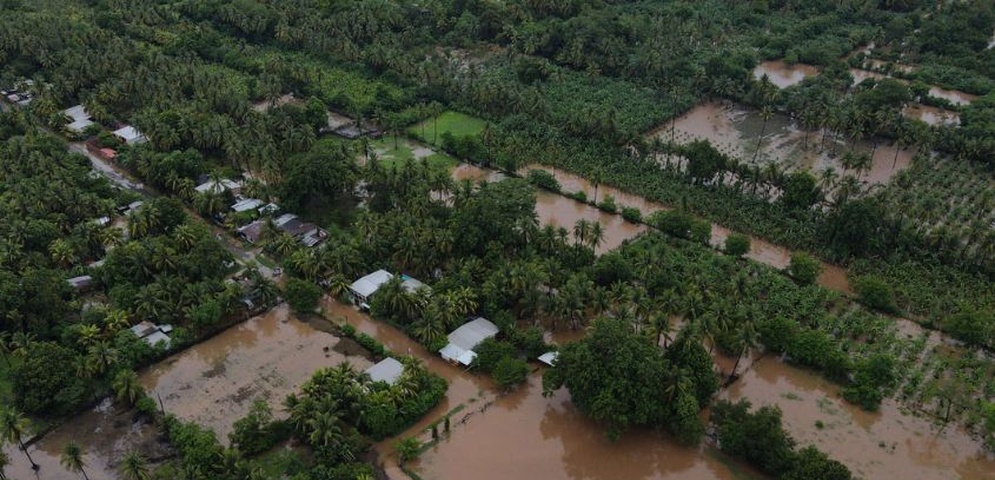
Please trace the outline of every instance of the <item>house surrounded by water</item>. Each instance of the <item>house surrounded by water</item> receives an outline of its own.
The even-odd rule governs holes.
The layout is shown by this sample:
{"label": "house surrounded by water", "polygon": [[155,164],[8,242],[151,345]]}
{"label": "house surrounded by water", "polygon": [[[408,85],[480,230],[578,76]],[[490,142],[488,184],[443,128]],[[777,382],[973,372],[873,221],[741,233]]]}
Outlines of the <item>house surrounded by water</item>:
{"label": "house surrounded by water", "polygon": [[479,317],[461,326],[448,335],[448,344],[443,348],[439,352],[443,359],[461,364],[469,367],[477,354],[472,349],[488,338],[494,337],[500,330],[497,326],[483,317]]}

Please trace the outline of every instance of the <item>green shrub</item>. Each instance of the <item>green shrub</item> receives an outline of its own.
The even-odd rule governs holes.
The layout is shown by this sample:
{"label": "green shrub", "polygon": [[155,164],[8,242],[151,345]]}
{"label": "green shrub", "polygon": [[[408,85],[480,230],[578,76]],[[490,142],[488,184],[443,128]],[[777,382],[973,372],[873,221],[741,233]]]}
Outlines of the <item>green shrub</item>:
{"label": "green shrub", "polygon": [[631,223],[640,223],[642,220],[642,212],[638,208],[632,207],[622,207],[621,214],[623,219]]}
{"label": "green shrub", "polygon": [[982,346],[990,346],[995,338],[995,316],[990,312],[970,311],[956,314],[949,317],[943,324],[944,329],[957,339],[973,345]]}
{"label": "green shrub", "polygon": [[610,195],[606,195],[605,198],[596,206],[601,210],[610,213],[616,213],[618,209],[614,197]]}
{"label": "green shrub", "polygon": [[810,285],[814,284],[822,270],[822,266],[819,260],[804,252],[795,252],[791,257],[788,272],[800,285]]}
{"label": "green shrub", "polygon": [[888,313],[897,314],[898,310],[895,304],[893,291],[890,285],[886,281],[879,277],[873,276],[865,276],[858,279],[854,283],[854,289],[858,295],[860,302],[869,307],[875,309]]}
{"label": "green shrub", "polygon": [[517,353],[515,346],[510,343],[492,338],[488,338],[475,347],[474,351],[477,355],[473,361],[472,366],[485,373],[491,373],[502,359],[508,357],[514,357]]}
{"label": "green shrub", "polygon": [[525,361],[517,358],[507,356],[499,360],[492,371],[492,376],[497,384],[503,388],[508,389],[525,381],[528,375],[528,366]]}
{"label": "green shrub", "polygon": [[534,170],[530,170],[527,175],[527,180],[532,184],[539,188],[555,192],[561,192],[561,186],[553,174],[544,170],[536,169]]}
{"label": "green shrub", "polygon": [[736,233],[731,233],[727,238],[724,247],[725,254],[736,257],[740,257],[748,253],[750,249],[750,240],[748,236]]}
{"label": "green shrub", "polygon": [[291,307],[295,312],[302,313],[313,313],[317,306],[322,293],[319,287],[310,282],[296,278],[291,278],[287,283],[284,296]]}

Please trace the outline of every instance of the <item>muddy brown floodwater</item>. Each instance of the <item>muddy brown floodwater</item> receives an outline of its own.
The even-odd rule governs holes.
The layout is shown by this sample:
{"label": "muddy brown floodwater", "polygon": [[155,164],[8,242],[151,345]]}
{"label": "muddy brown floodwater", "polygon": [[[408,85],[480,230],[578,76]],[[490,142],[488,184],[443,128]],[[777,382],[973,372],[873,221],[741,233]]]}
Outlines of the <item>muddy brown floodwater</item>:
{"label": "muddy brown floodwater", "polygon": [[[790,263],[791,251],[755,237],[750,237],[751,243],[750,251],[746,256],[756,261],[778,269],[785,269]],[[608,194],[614,197],[617,205],[638,208],[644,216],[660,211],[669,210],[668,206],[650,201],[638,196],[627,193],[606,185],[599,185],[599,199]],[[533,165],[523,169],[523,173],[533,169],[540,169],[549,172],[557,179],[564,191],[569,192],[583,191],[590,197],[593,193],[593,185],[582,177],[551,167]],[[844,269],[824,262],[818,282],[825,287],[848,294],[853,294]],[[722,248],[731,230],[713,223],[710,244],[716,248]],[[624,229],[614,237],[631,238],[642,231],[633,233],[627,228],[633,224],[622,222]],[[617,221],[609,224],[602,222],[606,227],[606,237],[613,234],[613,228],[618,228],[617,220],[621,220],[621,216],[614,216]],[[541,212],[549,206],[536,203],[541,218],[545,217]],[[606,215],[596,209],[587,206],[588,209]],[[557,195],[555,196],[568,201],[573,201]]]}
{"label": "muddy brown floodwater", "polygon": [[[859,477],[870,479],[897,478],[923,480],[989,480],[995,477],[995,460],[985,455],[982,446],[963,431],[954,427],[939,429],[926,418],[904,414],[894,399],[886,399],[877,413],[866,412],[842,400],[838,395],[839,387],[807,371],[789,366],[772,357],[766,357],[753,365],[723,396],[734,400],[742,398],[749,399],[754,406],[777,405],[782,410],[784,423],[791,435],[802,444],[812,444],[846,465]],[[816,427],[815,421],[822,422],[823,428]]]}
{"label": "muddy brown floodwater", "polygon": [[[789,170],[808,170],[817,173],[832,167],[838,173],[845,172],[841,162],[843,155],[851,146],[847,141],[829,139],[824,145],[822,132],[802,130],[787,116],[776,114],[768,119],[766,126],[759,112],[739,105],[719,102],[710,102],[698,106],[676,119],[674,127],[676,143],[682,144],[697,140],[707,140],[721,152],[746,162],[760,164],[777,163]],[[910,149],[895,150],[896,146],[869,141],[858,141],[852,147],[856,152],[873,153],[871,169],[860,173],[859,178],[869,183],[885,184],[893,176],[910,165],[915,152]],[[666,123],[649,134],[667,141],[671,139],[670,123]],[[757,155],[757,141],[762,131],[764,136]]]}
{"label": "muddy brown floodwater", "polygon": [[526,384],[511,394],[500,398],[484,412],[455,427],[451,435],[426,451],[412,467],[426,480],[440,480],[470,478],[478,480],[528,479],[575,479],[598,480],[618,479],[729,480],[741,478],[712,452],[705,449],[683,447],[664,434],[643,430],[627,432],[617,443],[608,441],[604,428],[584,416],[573,406],[565,389],[559,389],[550,399],[542,396],[541,375],[533,373]]}
{"label": "muddy brown floodwater", "polygon": [[263,399],[270,404],[276,417],[285,418],[281,405],[287,394],[292,393],[319,368],[335,366],[346,360],[361,371],[373,364],[368,359],[357,356],[346,356],[333,350],[339,338],[320,331],[296,318],[284,304],[262,315],[230,328],[220,334],[167,359],[141,373],[140,381],[152,397],[161,395],[166,412],[213,429],[222,443],[226,443],[234,421],[246,415],[255,399]]}
{"label": "muddy brown floodwater", "polygon": [[810,65],[797,63],[792,65],[788,65],[783,61],[769,61],[763,62],[756,66],[752,73],[755,79],[760,80],[765,74],[772,84],[780,88],[786,88],[800,83],[806,78],[819,75],[819,68]]}
{"label": "muddy brown floodwater", "polygon": [[960,113],[937,107],[920,105],[909,105],[903,108],[903,115],[909,118],[914,118],[920,120],[929,125],[934,126],[955,126],[960,124]]}

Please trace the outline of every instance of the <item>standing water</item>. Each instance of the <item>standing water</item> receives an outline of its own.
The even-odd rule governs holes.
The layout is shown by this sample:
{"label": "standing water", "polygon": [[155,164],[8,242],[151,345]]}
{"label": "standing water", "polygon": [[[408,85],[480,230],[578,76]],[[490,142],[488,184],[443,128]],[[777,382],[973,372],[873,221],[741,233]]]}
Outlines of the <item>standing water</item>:
{"label": "standing water", "polygon": [[767,61],[757,65],[753,71],[753,77],[758,80],[766,76],[773,85],[783,89],[800,83],[806,78],[818,75],[820,71],[816,67],[809,65],[797,63],[792,65],[788,65],[783,61]]}

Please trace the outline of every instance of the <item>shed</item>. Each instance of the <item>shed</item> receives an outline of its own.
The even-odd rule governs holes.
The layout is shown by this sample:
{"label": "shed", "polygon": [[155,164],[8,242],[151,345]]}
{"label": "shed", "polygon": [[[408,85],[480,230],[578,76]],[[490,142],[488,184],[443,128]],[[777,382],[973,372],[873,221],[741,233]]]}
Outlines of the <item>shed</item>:
{"label": "shed", "polygon": [[81,290],[89,288],[92,284],[93,280],[92,276],[88,275],[84,275],[82,276],[74,277],[67,280],[67,281],[71,287],[77,290]]}
{"label": "shed", "polygon": [[142,339],[151,346],[155,346],[160,343],[163,343],[165,348],[169,349],[170,345],[170,337],[164,333],[157,329],[157,330]]}
{"label": "shed", "polygon": [[238,229],[238,234],[243,238],[250,243],[257,243],[262,236],[263,230],[265,226],[265,220],[256,220]]}
{"label": "shed", "polygon": [[67,130],[77,133],[81,133],[86,128],[94,124],[89,114],[83,105],[77,105],[61,112],[64,115],[71,119],[70,123],[65,126]]}
{"label": "shed", "polygon": [[147,321],[143,321],[131,327],[130,330],[139,338],[144,338],[159,330],[157,326],[151,322]]}
{"label": "shed", "polygon": [[129,145],[135,145],[147,142],[147,138],[139,131],[135,127],[128,125],[130,126],[125,126],[113,132],[114,135]]}
{"label": "shed", "polygon": [[388,357],[367,369],[365,373],[369,375],[372,381],[377,382],[384,382],[390,385],[395,384],[401,376],[404,370],[404,365],[392,357]]}
{"label": "shed", "polygon": [[538,360],[546,365],[553,366],[555,362],[558,357],[559,352],[555,351],[551,351],[543,354],[538,357]]}
{"label": "shed", "polygon": [[483,317],[479,317],[455,329],[448,337],[449,344],[438,352],[446,360],[455,361],[464,365],[468,366],[477,355],[472,350],[485,339],[495,336],[500,330],[497,326]]}
{"label": "shed", "polygon": [[263,201],[258,199],[248,198],[249,199],[244,199],[232,205],[231,208],[234,212],[240,213],[256,209],[263,205],[265,203]]}
{"label": "shed", "polygon": [[355,281],[349,288],[353,295],[354,301],[362,307],[369,308],[368,302],[371,296],[385,283],[391,279],[393,275],[385,270],[381,269],[365,276]]}

